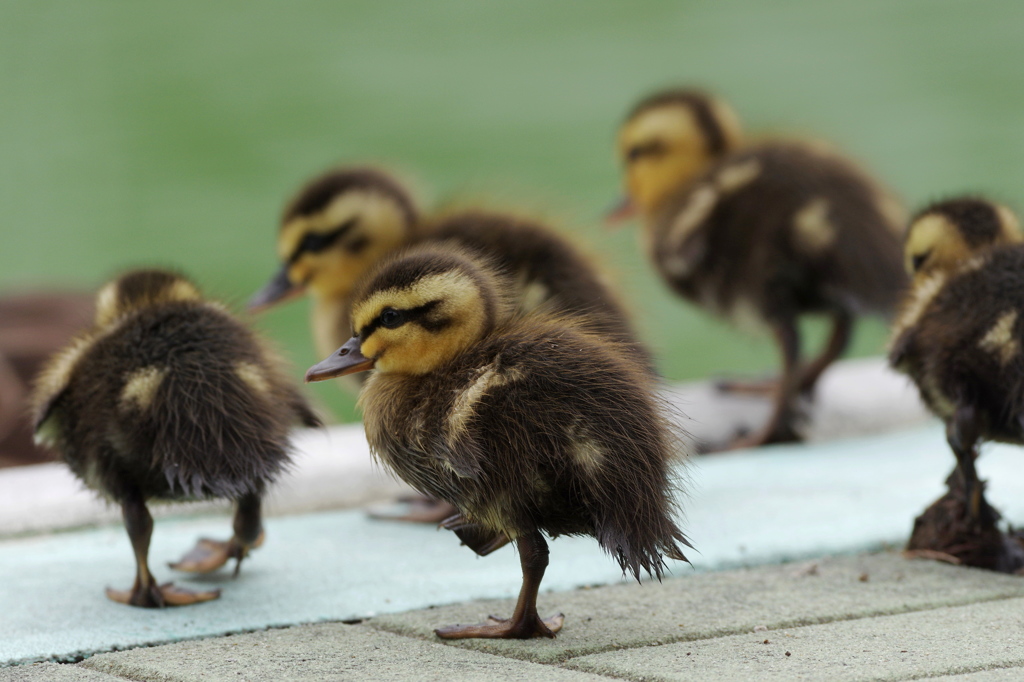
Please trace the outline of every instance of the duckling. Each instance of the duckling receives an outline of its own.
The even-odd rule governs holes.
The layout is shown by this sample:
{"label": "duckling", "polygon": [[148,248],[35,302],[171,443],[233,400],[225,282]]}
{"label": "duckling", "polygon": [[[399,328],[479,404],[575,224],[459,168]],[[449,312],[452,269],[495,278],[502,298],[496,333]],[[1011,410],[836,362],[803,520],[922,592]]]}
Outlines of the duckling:
{"label": "duckling", "polygon": [[408,191],[393,177],[375,168],[355,167],[334,169],[308,182],[284,210],[277,246],[282,265],[277,274],[250,300],[249,309],[260,310],[309,291],[314,301],[312,325],[317,352],[327,356],[348,339],[351,294],[359,278],[386,255],[408,245],[449,241],[481,255],[514,272],[518,304],[525,312],[542,306],[570,315],[584,315],[592,329],[627,344],[651,363],[646,350],[637,340],[628,316],[599,269],[575,246],[551,228],[537,221],[508,214],[469,209],[423,219]]}
{"label": "duckling", "polygon": [[127,273],[101,289],[97,297],[94,325],[51,359],[36,381],[32,402],[36,438],[57,450],[76,476],[89,487],[120,506],[138,567],[134,586],[127,590],[106,589],[107,596],[117,602],[143,607],[188,605],[217,598],[220,590],[194,591],[156,582],[148,566],[148,551],[153,525],[146,501],[224,498],[237,501],[233,538],[224,544],[205,540],[183,568],[209,568],[209,563],[233,557],[240,561],[263,540],[260,501],[266,487],[289,462],[288,430],[295,420],[312,426],[320,423],[297,389],[284,377],[269,349],[219,304],[204,301],[195,285],[180,275],[160,270],[139,270]]}
{"label": "duckling", "polygon": [[[772,416],[760,432],[732,443],[734,447],[799,440],[800,395],[810,397],[821,374],[847,348],[857,314],[892,315],[906,283],[898,234],[902,226],[902,209],[892,197],[858,168],[820,143],[772,140],[744,145],[737,116],[723,100],[697,90],[681,89],[655,93],[635,106],[620,129],[617,149],[625,170],[627,200],[608,217],[615,222],[639,211],[645,223],[641,241],[661,276],[675,293],[735,323],[769,329],[781,350],[783,364],[781,380],[763,385],[723,384],[723,388],[772,390],[775,395]],[[833,329],[821,355],[807,364],[802,361],[798,319],[809,312],[830,316]]]}
{"label": "duckling", "polygon": [[[411,196],[396,179],[379,170],[357,167],[332,170],[308,183],[285,208],[278,240],[281,269],[250,301],[250,309],[263,309],[308,290],[314,301],[311,321],[316,348],[325,357],[350,338],[349,315],[352,293],[359,278],[385,256],[406,245],[451,242],[478,253],[514,273],[517,304],[524,312],[542,307],[569,315],[584,316],[591,328],[625,344],[653,369],[653,361],[634,333],[627,314],[597,268],[565,238],[541,222],[505,214],[476,210],[459,211],[429,219],[422,219]],[[455,512],[450,506],[414,500],[408,513],[393,517],[381,513],[376,516],[410,521],[439,522]]]}
{"label": "duckling", "polygon": [[553,637],[565,621],[562,614],[541,620],[535,602],[548,561],[546,535],[590,535],[636,579],[644,572],[661,578],[666,557],[685,561],[681,546],[691,546],[673,520],[674,505],[668,469],[675,442],[653,392],[654,381],[645,364],[621,344],[587,330],[576,318],[539,311],[528,315],[510,315],[518,294],[510,277],[469,249],[430,244],[414,247],[381,264],[364,279],[352,297],[352,337],[338,351],[306,372],[308,382],[374,369],[360,396],[367,436],[376,457],[417,490],[453,504],[460,513],[443,523],[481,557],[512,540],[520,553],[523,583],[512,619],[436,629],[442,639]]}
{"label": "duckling", "polygon": [[914,280],[894,326],[888,362],[893,368],[908,375],[915,383],[926,406],[945,422],[948,442],[956,457],[958,474],[963,480],[955,486],[963,493],[969,518],[979,520],[987,506],[975,466],[979,443],[985,439],[1024,445],[1024,321],[1019,313],[1024,306],[1024,241],[1016,216],[1008,208],[983,199],[967,197],[937,202],[923,209],[912,220],[905,236],[905,263]]}

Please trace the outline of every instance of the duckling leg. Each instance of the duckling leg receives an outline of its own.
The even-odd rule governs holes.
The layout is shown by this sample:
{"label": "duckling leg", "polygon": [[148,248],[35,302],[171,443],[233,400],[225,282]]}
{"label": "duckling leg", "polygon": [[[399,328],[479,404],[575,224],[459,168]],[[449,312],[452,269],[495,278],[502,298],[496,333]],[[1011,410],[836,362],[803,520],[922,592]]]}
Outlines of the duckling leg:
{"label": "duckling leg", "polygon": [[772,443],[792,442],[801,440],[801,436],[795,431],[795,423],[799,416],[796,404],[801,375],[799,371],[800,337],[794,318],[775,320],[773,331],[783,355],[783,371],[775,395],[772,413],[766,425],[758,432],[753,435],[737,439],[731,443],[728,449],[735,449],[759,446]]}
{"label": "duckling leg", "polygon": [[968,405],[957,406],[952,418],[947,421],[947,440],[957,459],[957,470],[963,481],[963,492],[967,511],[970,518],[978,520],[982,508],[983,488],[979,480],[975,465],[976,453],[976,444],[980,437],[979,418],[976,409]]}
{"label": "duckling leg", "polygon": [[509,543],[510,539],[503,533],[496,533],[485,528],[479,524],[466,520],[461,513],[457,513],[442,521],[439,526],[455,533],[463,545],[467,546],[480,556],[486,556]]}
{"label": "duckling leg", "polygon": [[805,366],[801,374],[798,389],[799,393],[809,395],[813,394],[815,386],[825,369],[841,356],[848,346],[852,334],[854,318],[847,310],[836,311],[832,316],[833,322],[832,332],[821,355]]}
{"label": "duckling leg", "polygon": [[175,587],[171,582],[158,586],[148,567],[148,553],[153,526],[152,518],[141,495],[134,494],[122,503],[122,509],[125,526],[134,550],[137,567],[137,574],[133,587],[129,590],[106,589],[106,596],[113,601],[134,606],[153,608],[157,607],[187,605],[211,600],[220,597],[220,589],[196,592]]}
{"label": "duckling leg", "polygon": [[[800,394],[813,394],[814,389],[823,372],[846,350],[852,335],[854,317],[847,311],[843,310],[832,314],[833,325],[831,333],[821,354],[801,370],[798,390]],[[758,380],[736,380],[726,379],[716,381],[714,385],[719,392],[758,395],[771,395],[779,390],[780,380],[774,377]]]}
{"label": "duckling leg", "polygon": [[250,493],[241,497],[237,502],[233,524],[234,536],[225,542],[202,537],[193,549],[184,555],[180,561],[167,564],[172,568],[179,571],[195,573],[210,573],[222,567],[231,559],[236,559],[234,577],[238,575],[242,561],[251,550],[261,546],[265,538],[261,518],[261,495],[257,493]]}
{"label": "duckling leg", "polygon": [[516,538],[515,542],[519,550],[523,577],[523,582],[514,613],[511,619],[489,618],[487,622],[474,625],[454,625],[434,630],[438,636],[445,639],[480,638],[500,638],[527,639],[541,636],[553,638],[563,625],[565,615],[561,614],[542,620],[537,613],[536,600],[541,582],[548,563],[548,546],[539,530]]}

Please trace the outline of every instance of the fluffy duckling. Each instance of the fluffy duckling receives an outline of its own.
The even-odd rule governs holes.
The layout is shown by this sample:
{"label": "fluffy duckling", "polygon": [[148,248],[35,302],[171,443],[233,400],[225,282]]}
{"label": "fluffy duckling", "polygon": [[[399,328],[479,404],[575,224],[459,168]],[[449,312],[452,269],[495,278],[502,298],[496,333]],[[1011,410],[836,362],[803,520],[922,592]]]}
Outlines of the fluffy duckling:
{"label": "fluffy duckling", "polygon": [[[636,104],[621,128],[618,140],[628,199],[609,219],[621,219],[638,210],[644,221],[643,239],[646,251],[667,284],[678,294],[722,317],[770,329],[782,353],[783,367],[781,380],[764,385],[722,384],[726,388],[774,390],[774,412],[761,432],[732,444],[747,446],[798,439],[798,397],[811,394],[820,375],[847,347],[856,315],[866,313],[892,314],[906,283],[899,239],[903,210],[886,192],[856,167],[821,144],[778,141],[744,145],[737,117],[722,100],[694,89],[660,91]],[[803,363],[798,318],[808,313],[826,314],[832,319],[832,332],[820,357]]]}
{"label": "fluffy duckling", "polygon": [[[277,274],[250,302],[250,309],[264,308],[309,290],[314,302],[311,320],[316,349],[323,356],[329,355],[350,337],[349,313],[354,287],[359,278],[386,255],[412,244],[450,242],[473,251],[513,273],[516,305],[524,312],[542,307],[569,315],[584,316],[592,330],[626,344],[652,368],[651,358],[637,339],[625,311],[599,271],[578,249],[555,231],[539,222],[504,214],[481,211],[463,211],[427,220],[421,218],[410,195],[396,179],[378,170],[363,168],[334,169],[308,183],[285,209],[278,238],[278,252],[283,265]],[[382,513],[377,516],[398,520],[439,522],[455,512],[450,506],[414,500],[407,513],[394,517]]]}
{"label": "fluffy duckling", "polygon": [[233,556],[240,562],[262,539],[260,501],[266,487],[289,461],[288,431],[295,420],[312,426],[320,423],[301,395],[278,368],[275,358],[252,333],[220,305],[204,301],[195,286],[181,276],[156,269],[130,272],[104,287],[98,294],[94,326],[53,357],[38,378],[32,401],[36,438],[57,450],[78,478],[109,500],[120,504],[137,563],[136,581],[130,590],[107,589],[107,596],[114,601],[141,607],[185,605],[217,598],[219,590],[192,592],[169,584],[158,585],[148,566],[148,551],[153,525],[146,501],[225,498],[237,501],[233,538],[227,542],[204,541],[180,568],[205,571]]}
{"label": "fluffy duckling", "polygon": [[427,219],[421,217],[409,192],[395,178],[376,169],[357,167],[331,170],[309,182],[291,201],[283,213],[277,246],[282,268],[250,301],[250,309],[259,310],[308,291],[314,300],[312,324],[317,351],[327,356],[348,339],[351,296],[358,279],[385,256],[411,244],[451,242],[492,261],[514,274],[516,305],[525,312],[542,306],[556,312],[585,316],[593,330],[633,346],[636,353],[646,355],[621,304],[600,272],[581,251],[552,229],[540,222],[507,214],[475,210],[460,211]]}
{"label": "fluffy duckling", "polygon": [[979,442],[987,440],[1024,444],[1024,318],[1019,314],[1024,307],[1024,241],[1016,216],[1007,208],[982,199],[960,198],[935,203],[922,210],[911,222],[905,238],[906,265],[914,280],[894,328],[889,359],[891,366],[912,378],[928,408],[946,422],[947,439],[956,457],[969,517],[977,520],[986,507],[975,466]]}
{"label": "fluffy duckling", "polygon": [[643,571],[661,577],[665,556],[685,561],[680,545],[690,546],[674,522],[669,469],[671,434],[653,394],[653,380],[645,365],[620,344],[584,330],[574,319],[541,313],[509,316],[515,302],[514,283],[467,250],[428,246],[412,248],[378,267],[353,295],[352,325],[355,335],[334,354],[307,372],[308,382],[374,369],[360,396],[367,436],[375,456],[415,488],[458,507],[459,514],[444,524],[481,556],[513,540],[519,551],[524,581],[512,619],[437,629],[442,638],[508,638],[553,637],[563,623],[562,615],[541,620],[535,602],[548,559],[546,535],[591,535],[635,578]]}

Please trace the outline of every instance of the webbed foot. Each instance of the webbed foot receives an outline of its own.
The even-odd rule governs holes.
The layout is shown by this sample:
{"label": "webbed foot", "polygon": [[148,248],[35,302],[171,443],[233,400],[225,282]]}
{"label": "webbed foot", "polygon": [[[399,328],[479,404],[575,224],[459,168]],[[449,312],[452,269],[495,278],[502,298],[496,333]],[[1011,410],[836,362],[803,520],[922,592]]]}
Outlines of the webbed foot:
{"label": "webbed foot", "polygon": [[435,633],[442,639],[487,638],[526,639],[537,637],[543,637],[554,638],[556,633],[564,626],[564,614],[558,614],[546,619],[542,619],[538,616],[526,617],[517,621],[510,619],[504,619],[494,616],[489,616],[486,622],[472,625],[454,625],[436,629]]}
{"label": "webbed foot", "polygon": [[177,562],[169,562],[169,567],[178,571],[194,573],[210,573],[222,567],[231,559],[237,559],[234,575],[238,575],[242,561],[249,553],[253,549],[257,548],[263,544],[265,537],[264,533],[260,532],[255,541],[251,545],[246,545],[235,536],[227,541],[219,541],[207,538],[201,538],[193,549],[188,552]]}
{"label": "webbed foot", "polygon": [[220,589],[205,591],[193,591],[177,587],[172,582],[161,585],[152,584],[147,588],[137,584],[130,590],[116,590],[112,588],[106,588],[106,596],[113,601],[128,605],[146,608],[160,608],[168,606],[184,606],[213,600],[219,598],[221,593]]}

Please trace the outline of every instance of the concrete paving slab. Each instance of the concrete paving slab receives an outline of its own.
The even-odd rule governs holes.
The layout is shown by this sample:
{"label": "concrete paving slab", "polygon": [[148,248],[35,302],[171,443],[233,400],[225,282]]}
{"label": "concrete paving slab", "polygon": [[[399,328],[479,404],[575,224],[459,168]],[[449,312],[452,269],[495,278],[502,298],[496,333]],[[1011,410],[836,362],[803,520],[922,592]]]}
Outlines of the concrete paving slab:
{"label": "concrete paving slab", "polygon": [[703,640],[597,654],[571,660],[565,664],[569,668],[634,680],[680,681],[697,679],[722,680],[831,680],[835,681],[904,680],[1024,665],[1024,599],[1010,599],[919,612]]}
{"label": "concrete paving slab", "polygon": [[[669,579],[662,584],[620,585],[543,595],[538,601],[542,617],[562,611],[566,616],[565,626],[554,640],[511,641],[495,640],[458,640],[449,644],[494,654],[550,663],[596,652],[726,636],[746,632],[762,625],[774,629],[1024,596],[1024,579],[930,562],[906,560],[894,553],[865,556],[826,558],[815,561]],[[432,629],[446,624],[480,622],[491,614],[507,616],[512,612],[513,600],[478,602],[378,617],[366,622],[371,627],[437,641]]]}
{"label": "concrete paving slab", "polygon": [[0,682],[116,682],[120,679],[104,673],[91,670],[75,665],[48,663],[37,663],[28,665],[0,668]]}
{"label": "concrete paving slab", "polygon": [[[321,513],[268,519],[268,543],[248,562],[239,581],[217,576],[208,582],[224,583],[224,596],[216,602],[165,612],[140,611],[106,601],[101,587],[127,585],[133,570],[127,537],[120,526],[0,541],[0,601],[6,612],[0,623],[0,662],[64,659],[85,653],[277,626],[333,620],[348,620],[475,599],[512,597],[517,591],[521,577],[515,552],[508,547],[483,560],[458,545],[453,535],[430,528],[372,521],[358,511]],[[810,446],[787,446],[701,458],[689,467],[690,492],[685,502],[687,531],[701,553],[692,553],[695,567],[706,570],[784,561],[826,554],[859,552],[905,541],[915,515],[941,492],[943,480],[953,461],[938,425],[921,430]],[[622,580],[616,565],[588,538],[563,538],[552,543],[552,560],[543,587],[558,590]],[[1006,446],[986,449],[978,465],[983,477],[991,478],[991,500],[1013,521],[1024,518],[1024,477],[1019,475],[1020,453]],[[158,521],[150,557],[160,579],[168,580],[175,576],[162,566],[190,547],[198,536],[226,537],[230,519],[217,518]],[[689,568],[680,563],[673,568],[676,575],[691,575]]]}
{"label": "concrete paving slab", "polygon": [[939,682],[1019,682],[1024,679],[1024,667],[1016,667],[1001,668],[959,675],[924,678],[930,680],[935,680]]}
{"label": "concrete paving slab", "polygon": [[[520,572],[517,557],[510,547],[482,561],[460,545],[455,535],[426,526],[373,521],[360,512],[330,512],[268,520],[266,543],[245,563],[240,577],[234,581],[226,569],[209,577],[184,580],[164,565],[191,546],[198,536],[226,537],[230,527],[227,519],[158,521],[149,557],[158,580],[172,580],[191,588],[217,586],[224,588],[221,599],[191,607],[154,610],[133,608],[111,602],[102,594],[105,586],[128,587],[135,570],[124,529],[113,527],[0,542],[0,603],[5,611],[0,621],[0,662],[72,659],[91,653],[264,628],[332,620],[347,620],[469,599],[513,595],[518,588]],[[614,582],[621,574],[612,560],[600,554],[594,542],[581,538],[555,542],[553,554],[559,565],[548,585],[565,590],[587,582]]]}
{"label": "concrete paving slab", "polygon": [[589,674],[507,659],[402,637],[360,626],[337,624],[320,624],[213,639],[96,656],[83,662],[82,666],[136,680],[168,682],[189,682],[199,679],[210,682],[296,682],[330,680],[424,680],[480,682],[531,681],[540,679],[567,682],[594,682],[605,678]]}

